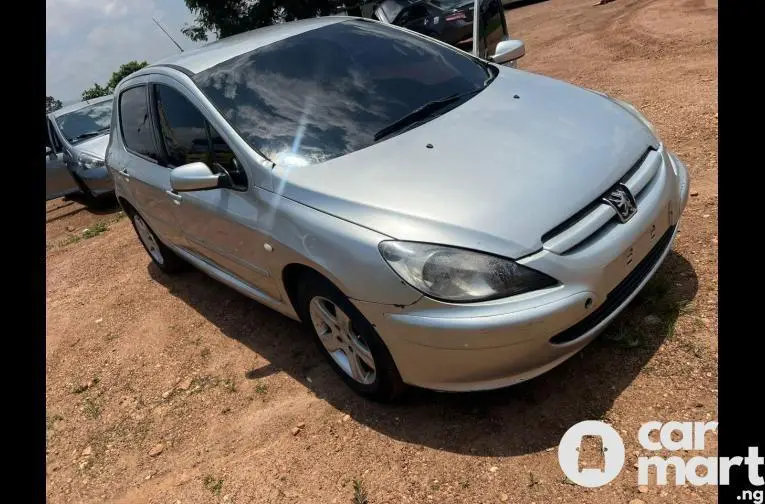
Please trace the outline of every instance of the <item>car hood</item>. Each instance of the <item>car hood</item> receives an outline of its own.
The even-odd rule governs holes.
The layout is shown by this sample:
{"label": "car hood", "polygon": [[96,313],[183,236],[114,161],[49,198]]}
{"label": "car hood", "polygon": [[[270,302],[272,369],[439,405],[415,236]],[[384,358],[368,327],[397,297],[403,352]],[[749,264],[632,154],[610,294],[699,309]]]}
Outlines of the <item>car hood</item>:
{"label": "car hood", "polygon": [[274,166],[275,186],[283,196],[397,239],[453,245],[517,258],[541,249],[541,237],[600,196],[631,168],[650,146],[658,147],[658,141],[642,122],[616,103],[591,91],[539,75],[503,67],[495,80],[482,92],[456,108],[420,126],[353,153],[314,165],[300,167]]}
{"label": "car hood", "polygon": [[106,150],[109,142],[109,133],[83,141],[73,146],[73,149],[78,153],[84,153],[92,155],[101,159],[105,159]]}

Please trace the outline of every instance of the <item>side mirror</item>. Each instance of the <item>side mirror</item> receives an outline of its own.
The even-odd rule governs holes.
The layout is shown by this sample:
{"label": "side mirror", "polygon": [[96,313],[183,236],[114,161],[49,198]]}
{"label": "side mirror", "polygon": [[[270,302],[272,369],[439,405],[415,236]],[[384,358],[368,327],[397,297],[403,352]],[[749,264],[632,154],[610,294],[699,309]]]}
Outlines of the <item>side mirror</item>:
{"label": "side mirror", "polygon": [[525,55],[525,43],[520,40],[510,39],[508,40],[504,40],[498,43],[495,50],[495,54],[490,58],[492,62],[499,64],[503,64],[517,60]]}
{"label": "side mirror", "polygon": [[193,191],[211,189],[220,187],[220,179],[221,175],[213,173],[209,167],[203,162],[195,162],[177,167],[171,171],[170,180],[171,187],[175,192]]}

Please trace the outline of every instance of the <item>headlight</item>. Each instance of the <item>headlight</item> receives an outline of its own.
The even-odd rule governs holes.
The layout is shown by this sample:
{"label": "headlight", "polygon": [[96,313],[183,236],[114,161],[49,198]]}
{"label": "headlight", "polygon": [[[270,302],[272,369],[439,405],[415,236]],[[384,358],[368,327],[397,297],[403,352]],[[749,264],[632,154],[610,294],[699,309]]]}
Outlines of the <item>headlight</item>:
{"label": "headlight", "polygon": [[443,246],[416,242],[384,241],[379,246],[383,258],[402,279],[414,288],[435,299],[458,302],[481,301],[510,296],[556,285],[557,281],[547,275],[507,259],[487,254]]}
{"label": "headlight", "polygon": [[104,160],[87,154],[80,154],[78,157],[78,163],[79,167],[85,170],[92,169],[105,166]]}

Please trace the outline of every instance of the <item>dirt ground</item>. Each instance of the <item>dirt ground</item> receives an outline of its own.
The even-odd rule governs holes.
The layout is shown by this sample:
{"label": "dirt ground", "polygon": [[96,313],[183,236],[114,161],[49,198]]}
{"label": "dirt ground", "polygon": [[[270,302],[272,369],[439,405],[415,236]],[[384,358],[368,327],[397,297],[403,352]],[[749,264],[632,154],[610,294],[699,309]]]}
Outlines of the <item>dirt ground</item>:
{"label": "dirt ground", "polygon": [[[657,127],[664,141],[688,164],[692,177],[691,196],[674,250],[654,281],[602,337],[562,366],[534,380],[509,389],[479,394],[442,394],[413,390],[401,405],[379,405],[358,398],[335,377],[298,325],[194,271],[171,279],[152,266],[128,222],[117,210],[90,211],[75,201],[47,202],[47,493],[49,502],[184,503],[350,503],[356,493],[367,493],[369,503],[543,503],[714,502],[714,487],[637,487],[636,456],[645,454],[635,438],[639,425],[649,420],[708,420],[717,418],[717,2],[713,0],[618,0],[596,7],[595,0],[551,0],[507,10],[511,33],[528,44],[520,67],[620,97],[637,105]],[[622,475],[609,485],[592,491],[570,483],[559,468],[556,448],[567,427],[586,419],[605,419],[624,435],[627,459]],[[709,434],[704,455],[716,455],[716,437]]]}

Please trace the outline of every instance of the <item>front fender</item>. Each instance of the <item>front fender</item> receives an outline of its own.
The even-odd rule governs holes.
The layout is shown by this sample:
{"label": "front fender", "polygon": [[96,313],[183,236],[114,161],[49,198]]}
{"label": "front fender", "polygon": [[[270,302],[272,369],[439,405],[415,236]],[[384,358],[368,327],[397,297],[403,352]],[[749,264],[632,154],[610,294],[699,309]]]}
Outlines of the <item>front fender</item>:
{"label": "front fender", "polygon": [[[378,249],[378,244],[389,237],[268,191],[258,190],[258,197],[267,200],[269,210],[262,218],[262,229],[270,237],[274,252],[269,254],[268,265],[274,277],[281,278],[281,273],[286,266],[297,263],[314,269],[329,279],[350,299],[378,303],[404,305],[412,304],[422,297],[420,293],[402,281],[384,261]],[[288,298],[283,282],[279,281],[284,298]]]}

